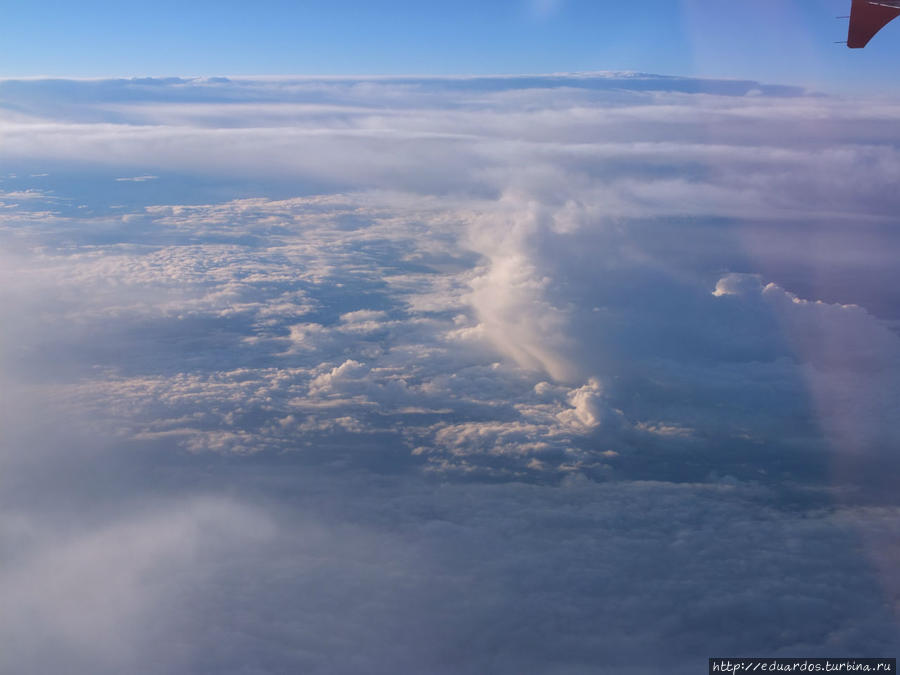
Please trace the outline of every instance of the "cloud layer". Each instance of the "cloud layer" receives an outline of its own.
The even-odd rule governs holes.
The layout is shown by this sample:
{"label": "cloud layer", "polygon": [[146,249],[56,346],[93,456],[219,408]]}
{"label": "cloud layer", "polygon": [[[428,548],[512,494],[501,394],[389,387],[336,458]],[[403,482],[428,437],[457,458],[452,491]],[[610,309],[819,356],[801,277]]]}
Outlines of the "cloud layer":
{"label": "cloud layer", "polygon": [[897,102],[850,101],[785,87],[622,73],[520,78],[0,81],[0,285],[0,382],[3,396],[0,459],[6,510],[0,536],[16,553],[3,561],[0,588],[15,610],[0,622],[5,669],[50,671],[65,663],[75,672],[596,672],[695,672],[712,653],[889,655],[897,647],[895,541],[900,349],[896,264]]}

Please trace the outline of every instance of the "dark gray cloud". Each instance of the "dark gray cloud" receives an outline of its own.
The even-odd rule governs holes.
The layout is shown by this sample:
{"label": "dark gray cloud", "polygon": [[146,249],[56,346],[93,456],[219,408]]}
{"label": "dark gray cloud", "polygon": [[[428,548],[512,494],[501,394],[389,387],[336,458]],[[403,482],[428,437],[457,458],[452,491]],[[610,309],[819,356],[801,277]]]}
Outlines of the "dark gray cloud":
{"label": "dark gray cloud", "polygon": [[896,499],[900,350],[897,332],[897,103],[889,100],[849,101],[784,87],[622,74],[511,78],[0,81],[0,349],[2,538],[0,664],[14,672],[597,672],[696,672],[711,654],[891,655],[897,648]]}
{"label": "dark gray cloud", "polygon": [[[17,544],[0,577],[8,610],[0,627],[5,646],[1,662],[9,670],[52,670],[64,666],[83,672],[226,672],[303,670],[307,672],[594,672],[599,668],[647,674],[668,666],[675,672],[696,672],[708,653],[766,653],[774,656],[891,653],[896,646],[889,590],[883,587],[860,532],[896,539],[896,509],[788,507],[766,489],[724,485],[568,482],[562,486],[434,484],[342,473],[326,475],[250,463],[185,479],[186,464],[178,468],[178,478],[156,482],[156,501],[117,498],[116,514],[81,509],[77,520],[46,508],[4,512],[3,537]],[[211,481],[229,497],[202,496]],[[100,488],[91,502],[104,499]]]}

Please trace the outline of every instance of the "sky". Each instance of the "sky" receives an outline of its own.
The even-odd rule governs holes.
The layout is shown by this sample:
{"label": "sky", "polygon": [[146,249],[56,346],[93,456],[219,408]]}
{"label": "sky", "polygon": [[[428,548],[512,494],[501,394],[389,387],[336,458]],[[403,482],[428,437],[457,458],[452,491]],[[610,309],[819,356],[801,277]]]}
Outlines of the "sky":
{"label": "sky", "polygon": [[[827,61],[748,51],[723,25],[758,26],[747,15],[790,11],[819,27],[817,4],[751,3],[687,4],[642,17],[661,39],[608,50],[611,70],[582,57],[599,3],[456,5],[442,23],[420,6],[405,26],[392,20],[399,5],[277,5],[133,9],[8,6],[1,49],[21,52],[15,71],[0,86],[0,672],[77,674],[416,673],[684,674],[702,672],[710,656],[893,657],[900,646],[900,454],[900,229],[900,96],[886,85],[849,95],[856,64],[879,62],[895,42],[886,30],[862,53],[823,47],[845,80],[821,74]],[[669,27],[718,38],[674,42]],[[489,36],[514,25],[505,51]],[[819,50],[821,33],[811,32],[804,48]]]}
{"label": "sky", "polygon": [[876,92],[890,87],[900,49],[896,26],[891,26],[865,50],[849,50],[833,42],[846,39],[847,21],[834,18],[849,14],[850,0],[764,0],[756,2],[719,2],[711,0],[651,0],[635,3],[577,0],[519,0],[435,2],[341,0],[298,2],[270,0],[252,3],[234,1],[119,3],[90,0],[81,3],[5,1],[0,36],[0,77],[49,75],[70,77],[298,74],[333,75],[545,73],[623,70],[709,77],[735,77],[807,86],[831,91]]}

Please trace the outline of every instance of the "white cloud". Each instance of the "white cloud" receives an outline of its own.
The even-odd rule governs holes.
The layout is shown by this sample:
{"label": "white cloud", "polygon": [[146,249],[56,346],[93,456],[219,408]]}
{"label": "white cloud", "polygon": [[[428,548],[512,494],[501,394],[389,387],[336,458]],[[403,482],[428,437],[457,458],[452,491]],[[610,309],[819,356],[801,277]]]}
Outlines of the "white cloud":
{"label": "white cloud", "polygon": [[[17,528],[29,543],[0,574],[0,582],[6,610],[0,623],[1,663],[9,670],[68,670],[76,672],[146,672],[151,645],[161,635],[174,646],[179,641],[164,622],[167,618],[177,623],[187,614],[192,588],[207,582],[220,556],[234,556],[246,547],[261,546],[275,535],[276,528],[263,514],[241,505],[218,499],[194,499],[146,514],[141,513],[83,531],[61,531],[43,521],[25,517]],[[157,654],[158,664],[178,655],[177,645],[168,655]]]}
{"label": "white cloud", "polygon": [[573,408],[557,415],[563,423],[577,428],[592,429],[600,426],[607,415],[603,401],[601,383],[595,378],[591,378],[587,384],[568,393],[568,401]]}

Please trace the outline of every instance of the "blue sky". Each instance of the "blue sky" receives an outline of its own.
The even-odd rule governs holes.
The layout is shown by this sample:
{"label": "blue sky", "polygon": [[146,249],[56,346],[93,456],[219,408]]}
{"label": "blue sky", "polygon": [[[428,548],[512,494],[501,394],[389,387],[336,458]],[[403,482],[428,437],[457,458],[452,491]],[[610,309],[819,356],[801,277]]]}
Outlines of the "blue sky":
{"label": "blue sky", "polygon": [[849,13],[850,0],[775,0],[728,2],[717,0],[649,0],[638,3],[583,0],[499,0],[492,2],[333,1],[191,2],[120,3],[95,1],[85,2],[6,2],[0,27],[0,77],[49,75],[82,77],[150,75],[281,74],[463,74],[627,70],[684,75],[749,78],[806,85],[829,90],[864,89],[875,91],[891,86],[900,46],[900,24],[888,27],[866,50],[852,52],[833,42],[845,38],[847,23],[834,17]]}

